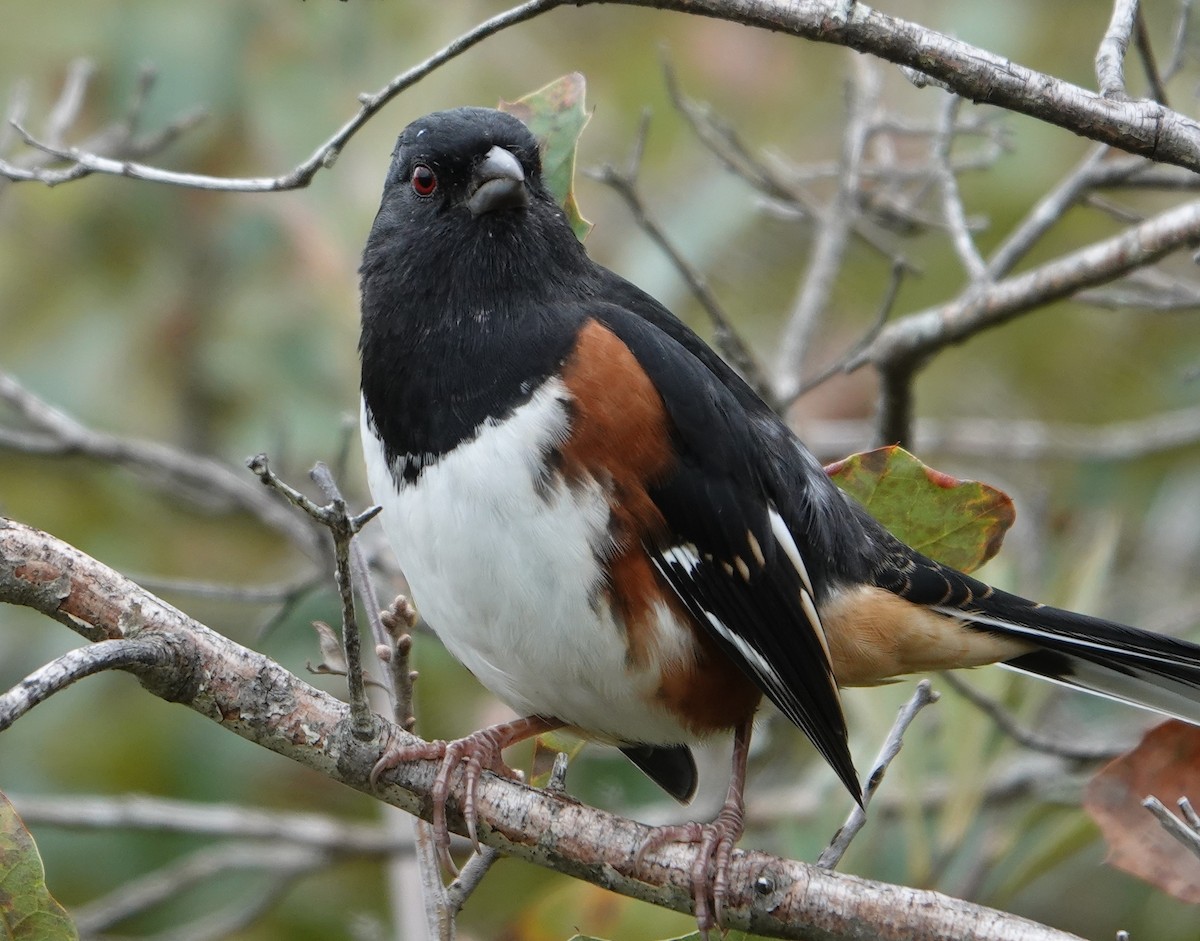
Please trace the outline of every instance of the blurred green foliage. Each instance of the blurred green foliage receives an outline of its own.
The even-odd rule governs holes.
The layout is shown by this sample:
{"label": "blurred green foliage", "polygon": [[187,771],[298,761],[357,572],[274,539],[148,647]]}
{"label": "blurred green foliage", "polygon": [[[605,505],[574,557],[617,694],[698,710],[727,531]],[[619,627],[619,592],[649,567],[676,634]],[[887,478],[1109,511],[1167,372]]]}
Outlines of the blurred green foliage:
{"label": "blurred green foliage", "polygon": [[[235,464],[261,450],[291,479],[345,451],[356,406],[357,262],[397,131],[411,119],[437,108],[512,100],[571,70],[585,73],[593,116],[581,143],[581,166],[624,160],[645,106],[654,112],[640,183],[649,207],[711,283],[753,345],[769,360],[812,241],[810,226],[762,213],[758,199],[698,146],[669,104],[659,66],[664,44],[687,92],[731,119],[749,142],[799,162],[836,160],[852,53],[711,21],[619,7],[560,10],[489,40],[393,102],[306,191],[266,195],[209,194],[99,177],[48,190],[33,183],[0,188],[0,365],[41,397],[101,430],[171,443]],[[8,0],[0,37],[0,102],[28,88],[28,126],[38,132],[71,60],[84,55],[98,66],[75,139],[123,113],[144,62],[160,73],[144,121],[152,129],[199,105],[209,118],[151,163],[207,174],[277,175],[305,157],[355,111],[357,93],[372,91],[502,5],[493,2],[69,4]],[[1195,941],[1195,913],[1101,864],[1104,852],[1069,780],[1051,795],[1019,788],[995,801],[988,790],[1030,761],[975,711],[948,696],[916,723],[883,791],[893,799],[850,849],[846,871],[962,895],[1092,937],[1111,937],[1119,927],[1156,941]],[[988,463],[921,453],[939,468],[999,484],[1017,499],[1018,527],[984,576],[1028,594],[1161,628],[1195,628],[1179,612],[1196,611],[1200,500],[1195,447],[1132,463]],[[375,818],[374,803],[148,696],[127,676],[100,676],[53,698],[0,737],[0,788],[17,796],[145,793]],[[916,385],[919,414],[1099,422],[1136,417],[1195,401],[1200,334],[1193,315],[1103,311],[1062,303],[940,355]],[[287,579],[299,564],[293,550],[250,518],[208,516],[123,471],[88,462],[0,452],[0,511],[44,528],[131,575],[257,584]],[[461,916],[464,936],[555,939],[579,930],[637,940],[688,931],[689,919],[653,911],[516,862],[500,863]],[[1109,16],[1107,3],[930,3],[905,3],[901,14],[1055,75],[1090,86],[1094,44]],[[745,844],[813,860],[849,807],[795,730],[767,720],[759,737],[750,795],[791,793],[802,812],[746,837]],[[204,843],[198,837],[34,827],[54,894],[72,909]],[[264,921],[237,933],[237,940],[363,938],[389,917],[383,877],[375,861],[348,861],[296,885]],[[968,211],[991,222],[977,238],[986,251],[1089,146],[1065,132],[1008,116],[1011,151],[991,170],[962,178]],[[577,190],[594,256],[642,285],[703,331],[707,328],[685,285],[606,191],[585,178]],[[165,593],[191,615],[301,671],[318,656],[309,621],[338,616],[331,589],[310,594],[264,638],[257,630],[273,609]],[[430,637],[419,639],[418,729],[427,736],[459,735],[495,716],[496,707]],[[884,261],[859,246],[851,250],[811,361],[832,361],[872,320],[889,275]],[[1078,697],[1064,700],[1028,681],[991,669],[968,677],[1028,720],[1090,721],[1116,739],[1145,717]],[[601,749],[588,749],[572,767],[571,789],[584,800],[649,818],[673,812],[641,777]],[[6,687],[77,641],[58,625],[12,608],[0,610],[0,687]],[[964,278],[943,237],[932,231],[905,247],[924,272],[903,285],[896,312],[914,311],[956,293]],[[908,691],[902,686],[848,694],[855,753],[865,766]],[[159,931],[263,886],[240,873],[121,928],[127,933]],[[869,415],[872,377],[837,378],[799,403],[796,421]],[[1116,229],[1104,214],[1079,210],[1038,249],[1034,261]],[[933,115],[939,91],[915,89],[885,65],[886,102],[915,119]],[[344,489],[358,502],[366,500],[353,441]],[[723,789],[725,753],[717,749],[702,799]],[[1172,10],[1146,9],[1152,35],[1164,42]],[[336,677],[313,680],[337,692]]]}

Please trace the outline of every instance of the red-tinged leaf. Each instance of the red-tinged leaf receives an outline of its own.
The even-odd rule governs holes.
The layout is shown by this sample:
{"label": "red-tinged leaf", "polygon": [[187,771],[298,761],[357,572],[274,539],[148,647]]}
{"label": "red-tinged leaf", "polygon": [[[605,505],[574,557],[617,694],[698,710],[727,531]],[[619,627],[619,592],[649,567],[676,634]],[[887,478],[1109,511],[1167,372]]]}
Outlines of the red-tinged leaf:
{"label": "red-tinged leaf", "polygon": [[1144,798],[1155,796],[1171,809],[1182,796],[1200,806],[1200,728],[1177,720],[1169,720],[1147,732],[1137,747],[1109,763],[1091,779],[1085,793],[1084,806],[1101,829],[1109,849],[1109,863],[1188,903],[1200,904],[1200,860],[1163,829],[1154,816],[1141,805]]}
{"label": "red-tinged leaf", "polygon": [[590,117],[584,105],[586,83],[583,74],[571,73],[513,102],[500,101],[499,109],[514,115],[527,125],[541,143],[544,180],[548,188],[563,208],[575,234],[582,241],[591,229],[591,224],[580,213],[574,194],[574,181],[578,141]]}
{"label": "red-tinged leaf", "polygon": [[895,445],[853,455],[824,468],[838,486],[857,500],[896,537],[935,560],[965,572],[973,571],[995,555],[1016,516],[1012,501],[1005,493],[984,483],[958,479],[928,467],[905,450]]}
{"label": "red-tinged leaf", "polygon": [[74,925],[64,909],[50,894],[46,886],[44,869],[34,841],[5,795],[0,794],[0,937],[8,941],[77,941],[78,935]]}

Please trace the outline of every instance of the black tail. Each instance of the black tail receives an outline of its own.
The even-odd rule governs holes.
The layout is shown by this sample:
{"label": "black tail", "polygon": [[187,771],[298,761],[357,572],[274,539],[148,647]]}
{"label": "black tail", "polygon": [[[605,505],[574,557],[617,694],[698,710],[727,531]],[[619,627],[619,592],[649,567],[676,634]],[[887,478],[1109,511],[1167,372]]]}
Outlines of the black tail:
{"label": "black tail", "polygon": [[939,607],[943,613],[966,619],[984,630],[1033,644],[1040,649],[1005,662],[1007,666],[1063,684],[1160,712],[1200,726],[1200,645],[1113,622],[1033,603],[1001,591],[994,591],[964,608]]}

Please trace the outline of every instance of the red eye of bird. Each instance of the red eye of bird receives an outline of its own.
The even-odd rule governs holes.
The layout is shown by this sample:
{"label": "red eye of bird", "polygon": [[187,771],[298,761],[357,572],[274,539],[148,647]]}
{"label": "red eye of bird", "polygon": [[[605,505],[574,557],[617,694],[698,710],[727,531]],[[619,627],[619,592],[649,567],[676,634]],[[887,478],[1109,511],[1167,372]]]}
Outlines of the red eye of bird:
{"label": "red eye of bird", "polygon": [[431,196],[436,190],[438,183],[436,174],[428,165],[418,164],[412,169],[411,184],[414,191],[418,196],[425,197]]}

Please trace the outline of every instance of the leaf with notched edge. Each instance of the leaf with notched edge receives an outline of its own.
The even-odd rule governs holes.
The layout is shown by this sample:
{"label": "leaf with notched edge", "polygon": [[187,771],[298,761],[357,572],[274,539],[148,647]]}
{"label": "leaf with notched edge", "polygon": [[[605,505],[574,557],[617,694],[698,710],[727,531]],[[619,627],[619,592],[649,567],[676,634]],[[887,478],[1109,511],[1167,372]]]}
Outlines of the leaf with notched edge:
{"label": "leaf with notched edge", "polygon": [[1141,803],[1147,796],[1155,796],[1170,808],[1183,796],[1195,804],[1200,804],[1200,728],[1178,720],[1169,720],[1150,730],[1135,748],[1110,762],[1093,777],[1085,790],[1084,807],[1100,828],[1110,851],[1107,862],[1186,902],[1200,905],[1200,860],[1169,834]]}
{"label": "leaf with notched edge", "polygon": [[10,802],[0,793],[0,938],[16,941],[78,941],[78,933],[66,912],[47,890],[43,865],[34,841]]}
{"label": "leaf with notched edge", "polygon": [[1016,516],[1012,501],[1004,492],[979,482],[960,480],[926,466],[905,450],[895,445],[853,455],[824,468],[834,482],[862,505],[896,537],[934,560],[968,573],[994,557]]}
{"label": "leaf with notched edge", "polygon": [[574,232],[581,242],[593,226],[580,213],[573,190],[578,140],[590,118],[584,104],[586,85],[584,75],[575,72],[562,77],[514,102],[500,101],[499,109],[513,115],[526,124],[541,144],[544,179],[548,188],[563,208]]}

